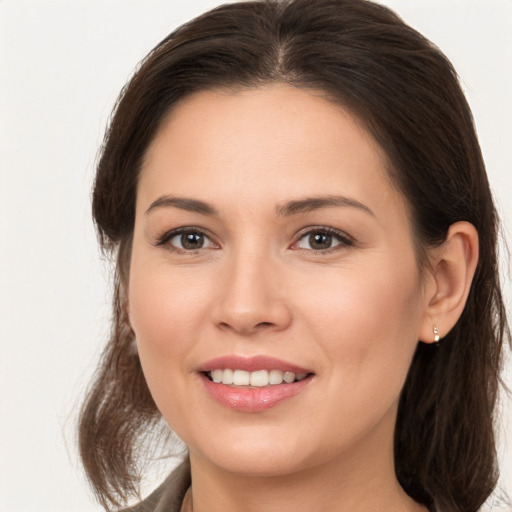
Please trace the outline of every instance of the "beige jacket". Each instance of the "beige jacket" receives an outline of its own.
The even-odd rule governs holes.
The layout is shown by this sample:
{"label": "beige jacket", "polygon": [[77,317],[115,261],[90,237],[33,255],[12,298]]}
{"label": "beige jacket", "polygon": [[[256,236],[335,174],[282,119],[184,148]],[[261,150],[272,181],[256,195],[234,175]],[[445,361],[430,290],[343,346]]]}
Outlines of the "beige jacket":
{"label": "beige jacket", "polygon": [[170,475],[150,496],[140,503],[132,507],[123,510],[122,512],[180,512],[185,494],[190,486],[190,469],[188,459],[174,470]]}

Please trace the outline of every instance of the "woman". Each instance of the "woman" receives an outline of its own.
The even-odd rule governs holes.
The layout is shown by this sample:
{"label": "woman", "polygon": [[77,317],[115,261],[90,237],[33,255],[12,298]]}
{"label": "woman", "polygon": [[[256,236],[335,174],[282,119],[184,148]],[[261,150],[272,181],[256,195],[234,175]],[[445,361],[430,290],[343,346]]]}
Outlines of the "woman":
{"label": "woman", "polygon": [[185,461],[153,495],[133,510],[310,510],[477,511],[495,487],[497,476],[493,419],[503,348],[509,333],[498,280],[496,254],[497,220],[471,115],[451,65],[440,51],[386,8],[363,0],[299,0],[229,4],[200,17],[172,33],[150,53],[122,94],[105,140],[94,187],[93,208],[102,246],[117,256],[114,329],[80,419],[80,447],[86,471],[104,507],[121,507],[137,491],[140,464],[168,433],[165,421],[187,446]]}

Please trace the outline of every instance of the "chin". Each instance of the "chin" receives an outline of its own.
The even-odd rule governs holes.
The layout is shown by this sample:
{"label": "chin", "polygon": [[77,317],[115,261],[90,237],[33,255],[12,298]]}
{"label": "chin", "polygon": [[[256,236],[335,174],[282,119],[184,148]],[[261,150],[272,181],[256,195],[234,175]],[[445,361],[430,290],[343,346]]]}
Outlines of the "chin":
{"label": "chin", "polygon": [[257,439],[231,439],[216,440],[215,446],[210,446],[190,448],[191,458],[193,459],[194,455],[227,472],[241,475],[259,477],[283,476],[305,468],[304,453],[296,443],[285,442],[275,436],[266,438],[262,436]]}
{"label": "chin", "polygon": [[269,456],[269,454],[260,452],[253,455],[227,454],[220,455],[211,460],[211,463],[226,472],[242,476],[247,476],[259,478],[286,476],[301,470],[306,469],[300,461],[288,456]]}

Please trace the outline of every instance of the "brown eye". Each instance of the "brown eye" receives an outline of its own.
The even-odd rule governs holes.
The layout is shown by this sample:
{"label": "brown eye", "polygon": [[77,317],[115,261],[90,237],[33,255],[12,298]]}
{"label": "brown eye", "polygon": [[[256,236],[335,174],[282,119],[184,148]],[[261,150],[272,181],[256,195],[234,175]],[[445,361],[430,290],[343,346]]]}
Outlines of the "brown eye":
{"label": "brown eye", "polygon": [[314,233],[309,235],[308,239],[309,247],[315,250],[322,250],[329,249],[332,245],[333,240],[331,235],[323,233]]}
{"label": "brown eye", "polygon": [[339,248],[347,247],[353,245],[353,241],[347,236],[342,233],[335,232],[331,229],[323,228],[325,229],[318,229],[312,230],[302,235],[294,247],[297,249],[310,250],[319,252],[326,251],[333,249],[339,246]]}
{"label": "brown eye", "polygon": [[184,233],[179,236],[181,245],[181,248],[188,250],[196,250],[202,248],[204,244],[204,235],[197,233]]}
{"label": "brown eye", "polygon": [[168,235],[158,244],[161,245],[166,245],[175,250],[185,252],[192,252],[215,247],[215,244],[203,232],[191,230],[187,230]]}

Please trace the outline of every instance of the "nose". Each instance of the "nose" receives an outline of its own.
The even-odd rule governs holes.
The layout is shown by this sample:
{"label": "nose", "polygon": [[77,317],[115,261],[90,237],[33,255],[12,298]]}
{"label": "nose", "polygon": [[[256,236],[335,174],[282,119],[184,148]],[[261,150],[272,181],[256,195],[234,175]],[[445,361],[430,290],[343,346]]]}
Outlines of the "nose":
{"label": "nose", "polygon": [[245,257],[241,255],[226,261],[220,273],[216,297],[211,312],[211,320],[219,328],[247,336],[264,331],[279,331],[285,329],[290,325],[292,318],[291,311],[285,299],[286,293],[286,288],[280,277],[279,265],[267,258],[252,254]]}

